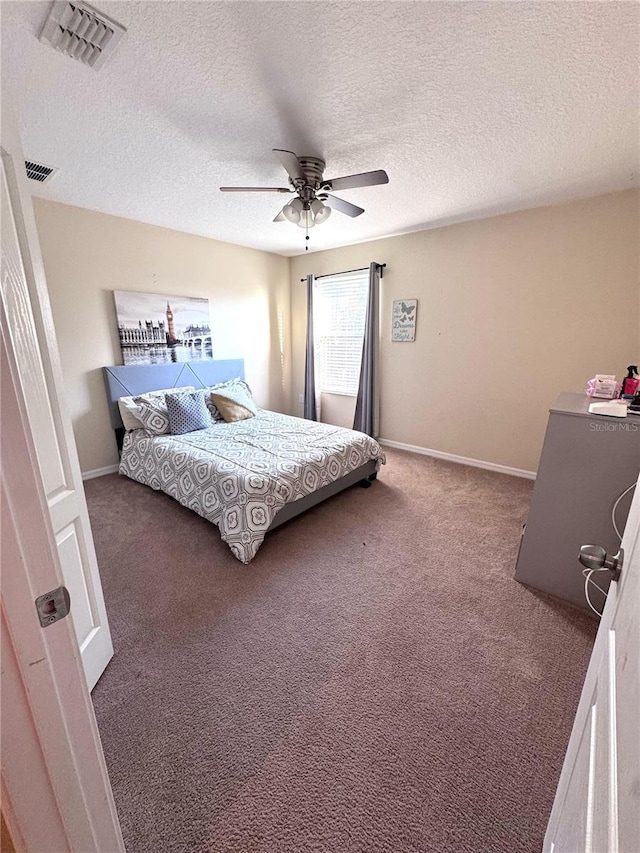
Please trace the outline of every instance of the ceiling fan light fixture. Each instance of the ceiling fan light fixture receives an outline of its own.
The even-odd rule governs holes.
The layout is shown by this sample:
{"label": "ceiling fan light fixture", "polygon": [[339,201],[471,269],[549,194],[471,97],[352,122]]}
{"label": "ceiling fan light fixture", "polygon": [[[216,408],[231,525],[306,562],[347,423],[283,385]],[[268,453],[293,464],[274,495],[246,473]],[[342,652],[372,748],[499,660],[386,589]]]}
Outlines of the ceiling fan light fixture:
{"label": "ceiling fan light fixture", "polygon": [[296,198],[283,207],[282,213],[288,221],[294,224],[300,225],[303,211],[303,203],[300,198]]}
{"label": "ceiling fan light fixture", "polygon": [[302,211],[300,218],[300,220],[296,223],[299,227],[307,230],[315,226],[315,219],[313,213],[309,207],[305,207]]}
{"label": "ceiling fan light fixture", "polygon": [[311,202],[311,211],[314,216],[314,220],[315,224],[322,224],[328,219],[331,214],[331,208],[323,203],[320,199],[316,198]]}
{"label": "ceiling fan light fixture", "polygon": [[312,228],[317,224],[321,224],[326,221],[331,213],[331,209],[319,199],[315,198],[310,202],[305,202],[298,197],[289,202],[282,210],[283,216],[290,222],[301,228],[306,229]]}

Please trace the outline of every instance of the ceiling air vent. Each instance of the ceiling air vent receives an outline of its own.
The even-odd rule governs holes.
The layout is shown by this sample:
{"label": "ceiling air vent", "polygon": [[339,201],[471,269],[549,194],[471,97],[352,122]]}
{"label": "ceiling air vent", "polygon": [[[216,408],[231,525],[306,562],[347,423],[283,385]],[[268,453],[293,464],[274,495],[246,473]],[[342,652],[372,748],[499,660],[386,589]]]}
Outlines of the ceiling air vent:
{"label": "ceiling air vent", "polygon": [[59,169],[27,160],[25,162],[27,177],[42,184],[48,183],[58,173]]}
{"label": "ceiling air vent", "polygon": [[77,3],[66,0],[55,0],[40,35],[40,41],[51,44],[54,48],[96,70],[104,64],[126,32],[125,28],[102,13],[96,10],[86,3]]}

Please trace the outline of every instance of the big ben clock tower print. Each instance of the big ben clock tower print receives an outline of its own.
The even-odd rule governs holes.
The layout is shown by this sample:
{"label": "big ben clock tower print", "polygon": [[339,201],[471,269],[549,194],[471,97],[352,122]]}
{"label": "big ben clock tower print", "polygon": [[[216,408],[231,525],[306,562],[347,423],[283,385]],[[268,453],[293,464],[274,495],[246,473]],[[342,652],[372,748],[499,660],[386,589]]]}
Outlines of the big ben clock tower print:
{"label": "big ben clock tower print", "polygon": [[124,365],[134,364],[171,363],[212,359],[213,355],[208,299],[127,291],[114,291],[119,337]]}
{"label": "big ben clock tower print", "polygon": [[174,346],[177,342],[175,331],[174,320],[174,316],[169,302],[167,302],[166,312],[167,328],[167,346]]}

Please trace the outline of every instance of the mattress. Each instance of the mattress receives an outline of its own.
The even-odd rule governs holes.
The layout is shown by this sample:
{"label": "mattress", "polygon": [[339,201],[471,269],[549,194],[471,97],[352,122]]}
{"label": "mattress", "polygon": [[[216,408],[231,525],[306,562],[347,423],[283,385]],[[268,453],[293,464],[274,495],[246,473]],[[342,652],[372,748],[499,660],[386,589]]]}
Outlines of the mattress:
{"label": "mattress", "polygon": [[363,433],[259,409],[255,417],[235,423],[220,423],[209,428],[181,435],[152,435],[143,429],[130,431],[125,435],[119,473],[165,493],[216,525],[235,557],[246,565],[253,559],[277,513],[285,506],[341,478],[370,461],[375,461],[377,471],[386,459],[378,442]]}

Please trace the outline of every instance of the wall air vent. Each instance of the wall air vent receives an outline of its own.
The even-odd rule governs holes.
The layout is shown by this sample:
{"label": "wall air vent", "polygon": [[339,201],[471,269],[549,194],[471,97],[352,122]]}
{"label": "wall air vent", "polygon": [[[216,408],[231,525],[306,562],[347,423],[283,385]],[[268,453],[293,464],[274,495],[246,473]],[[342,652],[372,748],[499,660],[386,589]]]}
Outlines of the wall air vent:
{"label": "wall air vent", "polygon": [[60,169],[37,163],[33,161],[26,160],[25,165],[27,176],[30,179],[43,184],[50,182]]}
{"label": "wall air vent", "polygon": [[126,32],[125,28],[102,13],[96,10],[86,3],[70,2],[66,0],[54,0],[50,13],[40,34],[40,41],[51,44],[54,48],[96,70],[102,67]]}

